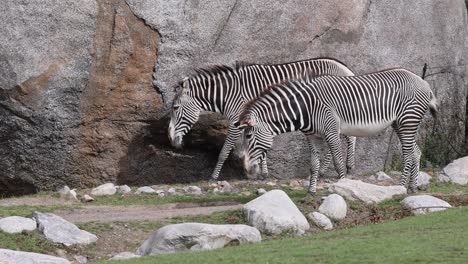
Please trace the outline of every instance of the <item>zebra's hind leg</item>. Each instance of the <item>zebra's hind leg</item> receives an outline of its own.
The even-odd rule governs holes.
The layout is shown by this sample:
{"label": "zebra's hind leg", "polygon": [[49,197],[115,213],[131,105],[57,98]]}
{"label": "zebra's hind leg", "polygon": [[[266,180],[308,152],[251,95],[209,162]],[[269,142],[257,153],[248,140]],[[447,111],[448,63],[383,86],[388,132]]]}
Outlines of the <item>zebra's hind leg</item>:
{"label": "zebra's hind leg", "polygon": [[418,179],[419,175],[420,163],[421,152],[417,144],[415,143],[414,147],[413,158],[414,166],[411,171],[410,178],[408,185],[410,191],[412,192],[416,192],[418,189]]}
{"label": "zebra's hind leg", "polygon": [[307,134],[306,136],[308,141],[309,148],[311,153],[311,168],[310,170],[311,172],[309,180],[308,194],[313,195],[315,195],[316,191],[316,187],[318,175],[319,174],[320,162],[320,156],[318,151],[315,145],[315,142],[317,138],[315,135],[311,134]]}
{"label": "zebra's hind leg", "polygon": [[353,172],[355,168],[355,151],[356,137],[350,136],[345,136],[345,137],[347,144],[347,162],[346,160],[347,173],[349,174]]}
{"label": "zebra's hind leg", "polygon": [[406,187],[408,179],[409,179],[407,190],[408,190],[408,193],[412,193],[416,191],[416,184],[419,167],[419,157],[420,151],[415,142],[415,136],[417,128],[417,124],[415,125],[413,124],[412,126],[398,127],[395,126],[394,128],[399,138],[402,148],[402,152],[403,170],[402,175],[399,184]]}
{"label": "zebra's hind leg", "polygon": [[339,175],[339,178],[342,179],[346,176],[346,170],[344,162],[343,157],[341,146],[341,141],[339,135],[339,133],[337,133],[338,129],[336,129],[336,130],[332,132],[328,132],[325,136],[325,138],[327,142],[333,156],[335,167]]}
{"label": "zebra's hind leg", "polygon": [[234,125],[231,124],[228,129],[228,132],[227,137],[220,153],[218,157],[218,160],[215,168],[211,176],[212,181],[213,180],[217,180],[219,176],[221,170],[224,163],[232,149],[235,143],[239,138],[241,134],[241,130],[237,129]]}

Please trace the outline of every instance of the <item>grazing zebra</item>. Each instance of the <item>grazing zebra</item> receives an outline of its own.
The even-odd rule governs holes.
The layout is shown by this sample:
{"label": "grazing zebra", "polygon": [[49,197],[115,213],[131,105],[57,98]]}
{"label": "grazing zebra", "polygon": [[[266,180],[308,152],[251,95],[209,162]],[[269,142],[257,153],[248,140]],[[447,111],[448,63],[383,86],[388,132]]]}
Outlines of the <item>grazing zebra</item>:
{"label": "grazing zebra", "polygon": [[[341,179],[346,175],[340,145],[339,133],[350,136],[367,136],[378,133],[391,125],[398,136],[402,146],[403,163],[404,167],[400,184],[406,186],[407,177],[410,176],[408,191],[416,191],[417,178],[419,167],[420,151],[415,142],[415,136],[419,125],[428,108],[434,117],[437,110],[436,99],[427,82],[408,70],[397,68],[365,75],[345,77],[341,76],[326,76],[318,77],[307,80],[297,80],[275,86],[266,91],[256,99],[247,104],[236,125],[241,129],[245,129],[243,139],[244,153],[244,168],[248,171],[258,172],[258,160],[266,155],[266,151],[271,147],[274,136],[283,133],[300,130],[306,134],[308,139],[312,139],[315,134],[323,136],[331,149],[336,168]],[[309,193],[313,194],[316,190],[316,181],[319,165],[318,155],[312,140],[309,140],[312,156],[312,171],[309,186]]]}
{"label": "grazing zebra", "polygon": [[[182,145],[182,138],[191,128],[198,119],[201,111],[221,112],[230,122],[226,140],[219,155],[217,164],[211,176],[212,179],[217,179],[223,164],[241,134],[241,130],[234,126],[245,104],[256,97],[271,85],[283,82],[287,80],[301,78],[309,74],[313,76],[324,75],[339,75],[350,76],[354,75],[348,67],[335,59],[327,58],[316,58],[314,59],[306,60],[283,64],[270,65],[254,64],[238,64],[233,68],[226,66],[218,66],[208,69],[197,70],[197,75],[182,80],[179,84],[181,89],[174,99],[168,131],[169,138],[173,146],[179,149]],[[348,166],[351,170],[354,166],[354,153],[355,137],[348,140]],[[267,175],[266,157],[261,157],[262,174]]]}

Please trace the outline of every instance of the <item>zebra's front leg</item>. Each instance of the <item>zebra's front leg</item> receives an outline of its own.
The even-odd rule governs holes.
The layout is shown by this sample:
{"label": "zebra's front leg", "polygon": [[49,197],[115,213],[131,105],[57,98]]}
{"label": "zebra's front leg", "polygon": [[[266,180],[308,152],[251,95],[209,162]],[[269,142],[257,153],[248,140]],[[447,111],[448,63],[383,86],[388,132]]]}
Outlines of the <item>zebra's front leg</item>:
{"label": "zebra's front leg", "polygon": [[311,134],[310,135],[306,135],[308,142],[309,147],[311,154],[311,168],[310,170],[311,172],[309,180],[308,194],[313,195],[317,194],[316,193],[316,187],[320,166],[320,155],[315,145],[316,137],[315,135]]}
{"label": "zebra's front leg", "polygon": [[220,153],[218,157],[218,160],[215,168],[211,176],[212,181],[213,180],[217,180],[219,176],[220,172],[225,161],[228,157],[235,143],[239,138],[241,134],[241,131],[231,124],[228,129],[228,132],[227,137]]}
{"label": "zebra's front leg", "polygon": [[261,169],[261,177],[262,179],[266,179],[269,175],[267,174],[269,174],[267,164],[266,154],[263,154],[261,157],[260,161]]}

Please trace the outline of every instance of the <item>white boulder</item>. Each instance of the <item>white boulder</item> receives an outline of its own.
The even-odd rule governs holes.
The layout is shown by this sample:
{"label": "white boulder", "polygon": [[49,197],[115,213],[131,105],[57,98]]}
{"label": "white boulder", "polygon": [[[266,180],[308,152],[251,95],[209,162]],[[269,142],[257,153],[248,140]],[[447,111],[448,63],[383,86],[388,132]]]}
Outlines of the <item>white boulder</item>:
{"label": "white boulder", "polygon": [[69,246],[79,244],[89,244],[93,243],[97,241],[97,237],[95,235],[88,232],[80,229],[75,225],[58,216],[51,213],[46,213],[34,212],[32,217],[36,220],[39,229],[46,237],[49,240],[56,243],[60,243]]}
{"label": "white boulder", "polygon": [[188,194],[197,195],[202,195],[202,191],[200,187],[196,186],[187,186],[189,187],[184,187],[184,191]]}
{"label": "white boulder", "polygon": [[183,223],[170,225],[161,228],[152,234],[150,236],[136,252],[140,255],[151,255],[190,250],[207,250],[221,248],[229,244],[238,244],[258,242],[262,240],[260,233],[256,228],[245,225],[218,225],[195,223]]}
{"label": "white boulder", "polygon": [[6,249],[0,249],[0,263],[3,264],[70,264],[70,262],[66,259],[53,256],[35,253],[29,252],[17,251]]}
{"label": "white boulder", "polygon": [[380,171],[376,173],[376,180],[381,181],[386,181],[393,182],[393,178],[388,175],[384,172],[382,171]]}
{"label": "white boulder", "polygon": [[382,202],[384,200],[389,199],[397,195],[403,195],[407,193],[407,191],[405,187],[399,185],[387,186],[381,186],[373,184],[363,182],[359,180],[343,179],[339,181],[330,185],[329,190],[330,192],[337,193],[341,195],[347,199],[353,201],[359,200],[369,204]]}
{"label": "white boulder", "polygon": [[150,193],[157,193],[155,192],[157,191],[152,188],[148,186],[142,186],[144,187],[140,187],[136,190],[135,194]]}
{"label": "white boulder", "polygon": [[117,192],[119,193],[126,194],[131,192],[131,188],[127,185],[120,185],[122,186],[117,186]]}
{"label": "white boulder", "polygon": [[413,214],[424,214],[437,211],[445,210],[452,207],[449,203],[438,198],[428,195],[418,195],[414,196],[407,197],[400,202],[406,208],[410,209]]}
{"label": "white boulder", "polygon": [[117,191],[117,190],[116,186],[112,183],[105,183],[93,189],[92,188],[91,195],[97,196],[114,195]]}
{"label": "white boulder", "polygon": [[286,231],[291,231],[300,235],[310,228],[309,224],[304,216],[293,202],[283,190],[272,190],[255,199],[244,205],[243,210],[247,217],[249,224],[257,228],[262,232],[270,234],[280,234]]}
{"label": "white boulder", "polygon": [[457,184],[464,185],[468,184],[468,156],[467,156],[453,161],[449,164],[443,169],[443,174],[448,177],[448,179],[452,182]]}
{"label": "white boulder", "polygon": [[142,256],[136,254],[132,252],[123,252],[116,255],[109,259],[112,260],[125,260],[134,258],[138,258]]}
{"label": "white boulder", "polygon": [[15,216],[11,216],[9,217],[1,218],[0,221],[0,230],[4,232],[12,234],[16,233],[20,233],[24,231],[32,231],[36,229],[37,227],[37,222],[32,219],[23,217]]}
{"label": "white boulder", "polygon": [[346,202],[343,197],[337,194],[331,194],[324,199],[322,203],[318,209],[319,212],[331,218],[336,220],[340,220],[345,218],[347,213],[347,206]]}
{"label": "white boulder", "polygon": [[333,229],[333,224],[331,220],[325,215],[318,212],[313,212],[308,215],[308,216],[311,221],[318,227],[325,230],[329,230]]}
{"label": "white boulder", "polygon": [[256,192],[258,195],[262,195],[266,193],[266,190],[262,188],[259,188],[259,190],[258,188]]}
{"label": "white boulder", "polygon": [[429,184],[432,177],[428,174],[426,172],[420,171],[418,175],[417,186],[418,188],[423,189],[427,188],[427,187]]}

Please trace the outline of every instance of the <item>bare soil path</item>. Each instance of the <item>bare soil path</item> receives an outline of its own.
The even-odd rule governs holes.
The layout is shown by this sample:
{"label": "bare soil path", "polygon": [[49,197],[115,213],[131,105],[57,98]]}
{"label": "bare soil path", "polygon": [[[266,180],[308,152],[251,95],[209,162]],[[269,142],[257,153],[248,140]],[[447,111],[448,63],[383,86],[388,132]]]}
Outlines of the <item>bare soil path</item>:
{"label": "bare soil path", "polygon": [[135,221],[142,221],[149,220],[154,221],[166,219],[178,216],[203,215],[209,215],[216,212],[238,209],[242,208],[242,204],[236,204],[206,205],[183,203],[177,203],[173,204],[169,204],[150,206],[87,206],[77,209],[55,211],[54,213],[73,223],[100,222]]}

